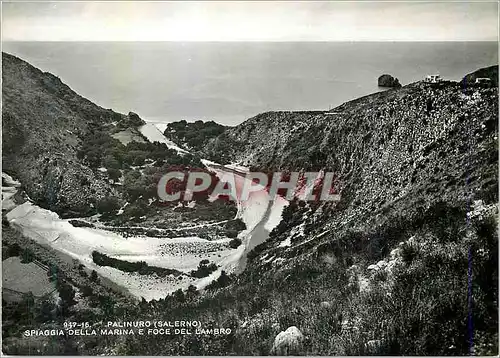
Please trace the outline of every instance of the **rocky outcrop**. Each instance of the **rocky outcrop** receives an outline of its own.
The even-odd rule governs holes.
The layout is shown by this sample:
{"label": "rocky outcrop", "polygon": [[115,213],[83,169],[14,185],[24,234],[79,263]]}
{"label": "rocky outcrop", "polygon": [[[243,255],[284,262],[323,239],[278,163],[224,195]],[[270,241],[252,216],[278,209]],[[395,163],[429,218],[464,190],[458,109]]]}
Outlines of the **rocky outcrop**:
{"label": "rocky outcrop", "polygon": [[285,331],[281,331],[275,338],[271,352],[272,354],[282,356],[293,355],[297,355],[301,352],[304,339],[304,336],[296,326],[291,326]]}
{"label": "rocky outcrop", "polygon": [[402,86],[401,85],[398,79],[388,74],[382,74],[378,79],[378,86],[380,87],[384,87],[399,88]]}
{"label": "rocky outcrop", "polygon": [[499,76],[498,71],[498,65],[493,65],[495,66],[491,66],[479,69],[473,72],[468,74],[463,78],[462,83],[466,85],[475,85],[478,78],[483,79],[489,79],[492,85],[498,87],[498,80]]}
{"label": "rocky outcrop", "polygon": [[146,124],[146,122],[139,117],[139,115],[133,112],[129,112],[128,115],[128,125],[135,127],[137,127]]}

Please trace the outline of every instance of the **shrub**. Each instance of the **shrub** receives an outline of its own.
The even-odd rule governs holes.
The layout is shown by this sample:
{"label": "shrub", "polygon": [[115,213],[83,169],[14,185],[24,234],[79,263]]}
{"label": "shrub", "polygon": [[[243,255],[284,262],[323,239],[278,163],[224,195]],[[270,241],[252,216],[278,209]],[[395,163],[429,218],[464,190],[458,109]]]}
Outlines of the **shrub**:
{"label": "shrub", "polygon": [[244,222],[240,218],[236,218],[238,219],[231,220],[226,223],[225,226],[226,229],[231,230],[241,231],[246,229],[246,226]]}
{"label": "shrub", "polygon": [[83,297],[88,297],[93,295],[93,291],[91,287],[87,285],[86,285],[82,287],[81,288],[81,292]]}
{"label": "shrub", "polygon": [[237,238],[232,239],[229,243],[229,247],[232,247],[230,248],[235,249],[239,247],[242,243],[241,239]]}
{"label": "shrub", "polygon": [[97,203],[96,208],[99,213],[104,214],[108,214],[115,213],[120,207],[120,205],[117,198],[113,196],[109,196],[102,199]]}
{"label": "shrub", "polygon": [[61,298],[63,306],[67,307],[71,306],[77,303],[74,300],[75,296],[75,292],[72,286],[64,282],[60,283],[59,284],[59,289],[58,287],[59,293],[59,297]]}
{"label": "shrub", "polygon": [[211,274],[213,272],[217,270],[217,265],[214,263],[209,264],[209,260],[203,259],[205,260],[200,261],[198,268],[195,270],[191,271],[191,276],[198,278],[202,278],[207,276]]}
{"label": "shrub", "polygon": [[116,182],[120,179],[122,175],[120,170],[119,169],[109,168],[107,172],[109,179],[110,179],[114,182]]}

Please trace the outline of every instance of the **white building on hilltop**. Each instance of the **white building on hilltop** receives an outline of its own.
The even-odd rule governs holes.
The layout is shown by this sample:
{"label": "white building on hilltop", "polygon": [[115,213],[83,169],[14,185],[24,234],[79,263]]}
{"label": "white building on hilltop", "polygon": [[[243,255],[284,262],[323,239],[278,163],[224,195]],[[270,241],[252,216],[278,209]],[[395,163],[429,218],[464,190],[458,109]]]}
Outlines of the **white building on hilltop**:
{"label": "white building on hilltop", "polygon": [[432,83],[437,83],[442,81],[442,79],[440,75],[438,74],[434,74],[436,75],[430,75],[426,76],[425,81],[425,82]]}

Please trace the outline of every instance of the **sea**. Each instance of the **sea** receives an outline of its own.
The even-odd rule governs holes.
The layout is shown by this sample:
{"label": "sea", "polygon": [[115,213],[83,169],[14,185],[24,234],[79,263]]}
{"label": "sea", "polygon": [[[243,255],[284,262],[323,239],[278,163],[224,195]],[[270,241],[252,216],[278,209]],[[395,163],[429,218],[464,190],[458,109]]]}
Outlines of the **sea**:
{"label": "sea", "polygon": [[355,98],[383,90],[377,86],[377,77],[386,73],[397,77],[403,85],[421,80],[428,74],[440,74],[444,79],[458,80],[468,73],[482,67],[498,64],[498,42],[493,42],[3,42],[3,51],[16,55],[42,70],[56,75],[76,92],[103,107],[124,113],[137,112],[144,120],[157,124],[159,128],[166,123],[181,120],[212,120],[225,125],[234,126],[262,112],[274,110],[328,110]]}

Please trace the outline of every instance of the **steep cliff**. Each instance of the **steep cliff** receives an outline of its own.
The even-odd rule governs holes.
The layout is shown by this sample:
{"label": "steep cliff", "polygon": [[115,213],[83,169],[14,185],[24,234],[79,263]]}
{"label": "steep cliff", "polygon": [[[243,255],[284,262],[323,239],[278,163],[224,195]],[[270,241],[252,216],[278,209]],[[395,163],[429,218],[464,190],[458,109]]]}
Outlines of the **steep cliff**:
{"label": "steep cliff", "polygon": [[77,155],[83,144],[84,139],[91,127],[112,128],[112,122],[122,122],[133,121],[126,116],[98,106],[75,93],[57,77],[47,72],[43,72],[18,58],[2,52],[3,105],[2,112],[2,127],[3,139],[2,148],[3,170],[17,177],[22,182],[28,196],[40,205],[67,216],[85,214],[91,210],[91,206],[110,192],[108,181],[87,166]]}

